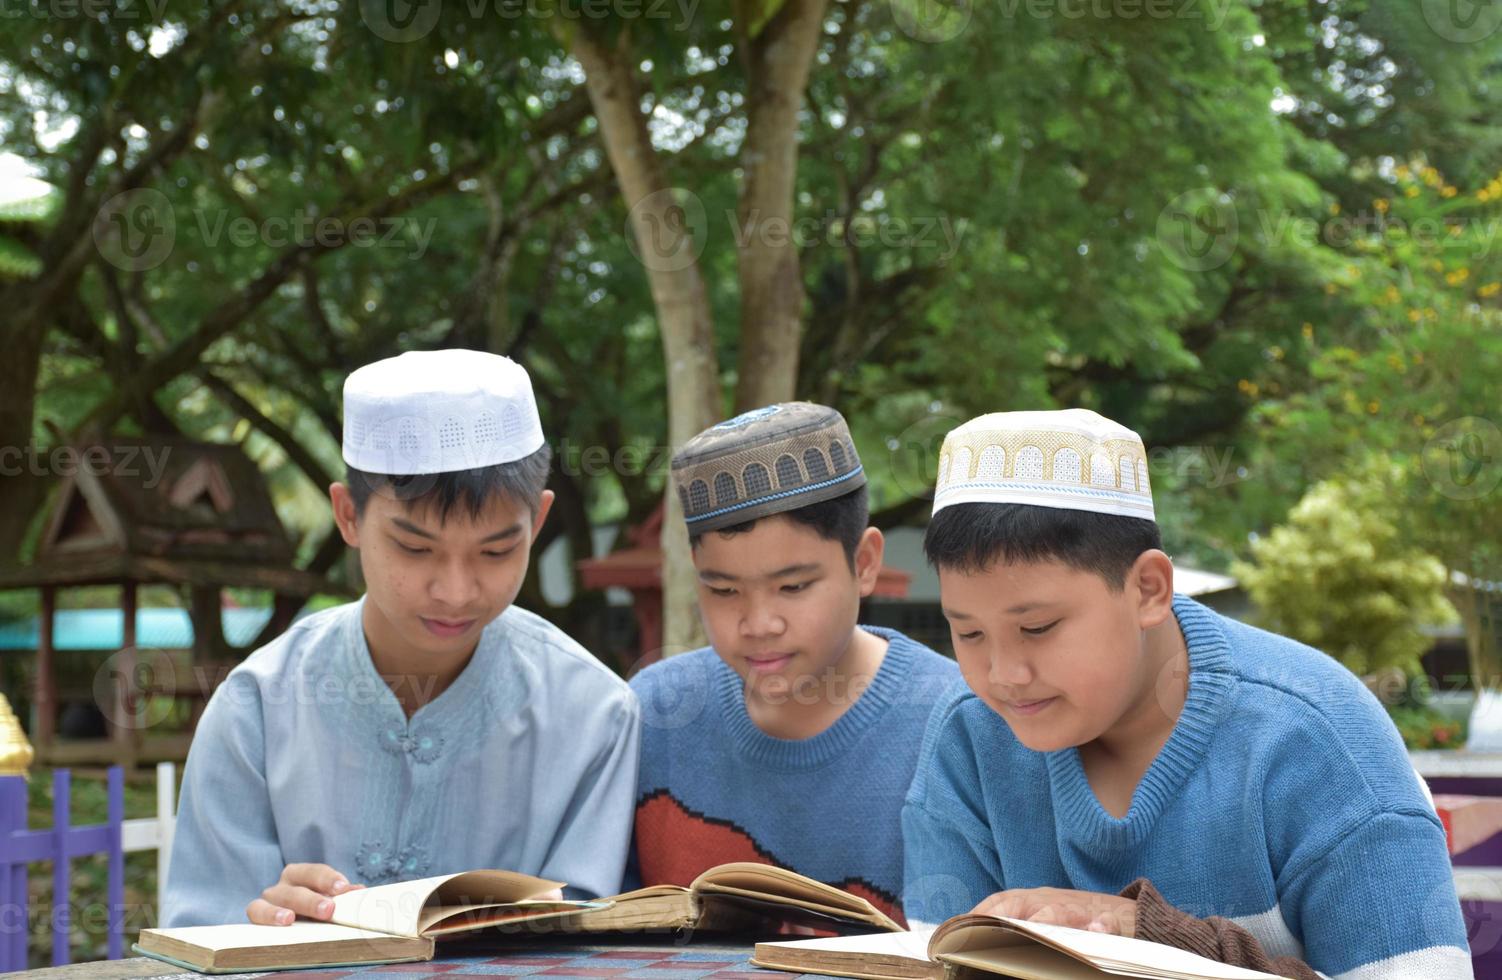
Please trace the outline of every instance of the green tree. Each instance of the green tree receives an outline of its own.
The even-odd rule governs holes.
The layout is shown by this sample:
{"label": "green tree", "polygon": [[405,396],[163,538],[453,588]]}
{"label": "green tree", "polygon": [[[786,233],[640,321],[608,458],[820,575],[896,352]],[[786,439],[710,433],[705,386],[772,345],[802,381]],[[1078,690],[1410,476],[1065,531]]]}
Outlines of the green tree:
{"label": "green tree", "polygon": [[1291,512],[1287,522],[1251,544],[1252,562],[1237,563],[1235,571],[1257,604],[1266,627],[1325,651],[1360,676],[1394,666],[1410,674],[1420,673],[1418,658],[1432,643],[1421,629],[1451,620],[1455,615],[1445,598],[1447,574],[1442,563],[1404,538],[1391,487],[1403,478],[1399,471],[1374,469],[1361,475],[1323,481],[1312,488]]}

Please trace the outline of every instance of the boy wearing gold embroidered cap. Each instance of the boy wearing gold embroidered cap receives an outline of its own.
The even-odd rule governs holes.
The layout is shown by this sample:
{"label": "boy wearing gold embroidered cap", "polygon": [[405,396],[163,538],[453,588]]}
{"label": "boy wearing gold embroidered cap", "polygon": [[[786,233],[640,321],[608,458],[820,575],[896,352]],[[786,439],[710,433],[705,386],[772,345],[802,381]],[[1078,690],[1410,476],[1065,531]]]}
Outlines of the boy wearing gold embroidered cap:
{"label": "boy wearing gold embroidered cap", "polygon": [[869,526],[864,472],[841,414],[824,406],[794,402],[765,407],[716,425],[690,440],[672,460],[672,477],[685,511],[698,579],[699,605],[711,646],[649,666],[631,681],[643,707],[643,740],[634,842],[643,884],[686,884],[712,865],[745,860],[773,863],[861,895],[894,918],[900,916],[901,860],[900,812],[928,712],[943,690],[959,681],[956,664],[896,631],[857,625],[860,601],[874,589],[884,550],[881,532]]}
{"label": "boy wearing gold embroidered cap", "polygon": [[545,485],[550,461],[527,372],[508,358],[464,349],[405,353],[354,371],[344,385],[344,442],[348,479],[329,488],[338,531],[359,554],[367,592],[360,600],[308,616],[232,671],[207,705],[188,758],[162,920],[168,926],[228,923],[244,917],[269,926],[329,917],[333,897],[353,887],[483,868],[505,868],[568,882],[580,896],[616,893],[626,861],[638,750],[639,706],[626,684],[552,624],[513,605],[528,565],[530,548],[553,500]]}
{"label": "boy wearing gold embroidered cap", "polygon": [[905,897],[911,918],[931,922],[972,910],[1146,937],[1236,964],[1302,978],[1471,977],[1470,961],[1442,827],[1422,793],[1394,725],[1364,686],[1334,660],[1299,643],[1239,624],[1173,591],[1173,567],[1161,548],[1142,442],[1136,434],[1090,411],[993,413],[951,431],[943,446],[925,551],[939,573],[942,602],[966,684],[935,709],[903,817],[907,855]]}

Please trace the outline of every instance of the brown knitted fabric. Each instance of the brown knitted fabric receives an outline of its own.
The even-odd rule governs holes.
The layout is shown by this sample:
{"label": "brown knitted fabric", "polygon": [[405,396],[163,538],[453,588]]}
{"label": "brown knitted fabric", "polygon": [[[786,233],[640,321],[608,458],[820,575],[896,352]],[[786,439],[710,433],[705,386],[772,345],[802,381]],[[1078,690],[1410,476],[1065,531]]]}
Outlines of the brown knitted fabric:
{"label": "brown knitted fabric", "polygon": [[1291,957],[1269,957],[1253,934],[1222,917],[1199,919],[1184,912],[1169,903],[1146,878],[1139,878],[1119,894],[1136,902],[1136,937],[1171,946],[1228,964],[1283,976],[1295,980],[1321,980],[1321,976],[1301,960]]}

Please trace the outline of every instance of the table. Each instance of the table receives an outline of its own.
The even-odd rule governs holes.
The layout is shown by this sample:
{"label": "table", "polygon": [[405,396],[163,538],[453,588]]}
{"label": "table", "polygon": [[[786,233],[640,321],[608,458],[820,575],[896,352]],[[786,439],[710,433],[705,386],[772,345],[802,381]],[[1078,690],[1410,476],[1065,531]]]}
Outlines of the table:
{"label": "table", "polygon": [[[583,944],[568,940],[547,943],[466,945],[445,953],[440,946],[440,958],[430,962],[353,968],[232,975],[244,978],[265,977],[269,980],[336,980],[348,977],[376,980],[491,980],[501,977],[535,977],[539,980],[782,980],[794,980],[798,975],[758,969],[748,964],[753,944],[676,943],[669,936],[656,944],[602,941]],[[115,961],[101,961],[9,974],[7,980],[113,980],[117,978],[152,978],[156,980],[197,980],[205,975],[187,973],[169,964],[142,956]]]}

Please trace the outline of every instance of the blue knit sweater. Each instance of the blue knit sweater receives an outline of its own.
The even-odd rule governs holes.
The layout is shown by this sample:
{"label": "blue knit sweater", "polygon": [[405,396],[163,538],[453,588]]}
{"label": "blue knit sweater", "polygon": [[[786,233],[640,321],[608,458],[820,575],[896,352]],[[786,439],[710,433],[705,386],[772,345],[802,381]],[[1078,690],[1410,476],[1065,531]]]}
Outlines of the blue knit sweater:
{"label": "blue knit sweater", "polygon": [[787,740],[765,735],[748,716],[742,679],[709,648],[677,656],[645,669],[630,682],[644,708],[633,863],[643,884],[689,884],[702,870],[731,861],[770,862],[860,895],[899,920],[903,862],[900,815],[930,711],[959,677],[957,664],[900,633],[873,627],[862,628],[888,640],[888,650],[871,684],[829,729],[809,739]]}
{"label": "blue knit sweater", "polygon": [[934,711],[903,817],[907,860],[904,897],[910,921],[935,922],[963,911],[997,890],[1050,886],[1114,894],[1138,877],[1148,877],[1170,903],[1196,917],[1225,916],[1252,932],[1271,955],[1295,955],[1329,977],[1371,980],[1380,977],[1471,978],[1471,961],[1441,823],[1427,804],[1398,734],[1376,699],[1338,662],[1297,642],[1240,624],[1179,595],[1173,608],[1190,652],[1188,701],[1171,736],[1142,779],[1124,819],[1107,814],[1093,794],[1076,748],[1041,754],[1022,747],[1003,719],[965,688],[958,688]]}

